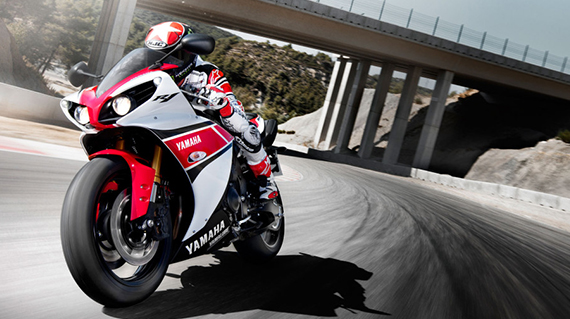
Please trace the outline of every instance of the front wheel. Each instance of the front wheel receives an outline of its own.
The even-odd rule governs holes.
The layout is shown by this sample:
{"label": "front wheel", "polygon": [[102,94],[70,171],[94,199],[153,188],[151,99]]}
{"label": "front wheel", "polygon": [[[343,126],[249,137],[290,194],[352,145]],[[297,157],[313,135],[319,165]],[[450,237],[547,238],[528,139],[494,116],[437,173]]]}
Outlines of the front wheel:
{"label": "front wheel", "polygon": [[145,231],[137,228],[130,222],[131,178],[129,167],[120,158],[95,158],[84,166],[78,173],[70,185],[63,204],[61,222],[61,235],[63,251],[69,270],[80,288],[92,299],[106,306],[115,307],[132,305],[145,299],[153,293],[162,281],[168,266],[171,244],[171,237],[157,242]]}

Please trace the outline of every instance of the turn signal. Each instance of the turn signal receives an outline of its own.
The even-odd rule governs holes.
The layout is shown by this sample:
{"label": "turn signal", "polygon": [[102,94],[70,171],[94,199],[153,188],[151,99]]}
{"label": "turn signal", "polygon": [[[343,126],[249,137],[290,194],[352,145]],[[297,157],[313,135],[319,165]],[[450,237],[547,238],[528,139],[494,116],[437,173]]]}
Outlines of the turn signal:
{"label": "turn signal", "polygon": [[205,152],[201,151],[195,151],[190,154],[188,160],[191,164],[191,162],[196,162],[201,160],[205,158],[207,154]]}

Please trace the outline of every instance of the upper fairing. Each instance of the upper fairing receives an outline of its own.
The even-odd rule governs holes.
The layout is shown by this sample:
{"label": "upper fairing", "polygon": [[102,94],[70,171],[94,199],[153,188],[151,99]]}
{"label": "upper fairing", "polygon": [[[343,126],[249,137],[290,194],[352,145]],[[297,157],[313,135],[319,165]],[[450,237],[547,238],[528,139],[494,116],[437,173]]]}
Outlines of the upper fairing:
{"label": "upper fairing", "polygon": [[[64,97],[63,99],[66,100],[71,101],[69,102],[79,103],[79,98],[81,91],[77,91]],[[65,108],[64,111],[67,111]],[[68,112],[63,112],[66,113]]]}
{"label": "upper fairing", "polygon": [[[93,131],[88,129],[83,125],[79,124],[70,114],[68,110],[68,106],[67,106],[62,103],[60,103],[60,107],[63,113],[70,122],[80,129],[85,132],[89,131]],[[68,101],[74,103],[79,104],[79,98],[81,91],[77,91],[67,96],[62,99],[64,101]]]}
{"label": "upper fairing", "polygon": [[115,123],[119,126],[140,126],[155,130],[170,130],[198,123],[205,121],[198,117],[190,104],[178,87],[166,72],[153,72],[141,76],[134,81],[135,83],[124,89],[119,89],[115,92],[122,92],[130,88],[145,82],[152,81],[158,82],[157,78],[160,78],[160,82],[154,95],[144,104],[120,119]]}

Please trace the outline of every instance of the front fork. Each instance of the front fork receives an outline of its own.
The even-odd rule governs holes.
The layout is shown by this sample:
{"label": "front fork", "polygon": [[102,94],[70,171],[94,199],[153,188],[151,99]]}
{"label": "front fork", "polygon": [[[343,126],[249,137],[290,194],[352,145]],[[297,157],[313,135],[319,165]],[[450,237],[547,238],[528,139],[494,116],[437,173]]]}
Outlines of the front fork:
{"label": "front fork", "polygon": [[[131,170],[133,182],[132,188],[133,190],[138,189],[148,190],[148,186],[152,184],[151,192],[149,197],[137,197],[138,201],[143,202],[156,203],[157,199],[159,196],[159,190],[161,186],[161,177],[162,153],[163,151],[161,147],[157,145],[154,146],[154,153],[151,165],[153,172],[153,183],[150,182],[150,172],[147,166],[140,163],[136,164],[130,160],[131,154],[125,151],[125,142],[123,138],[119,138],[117,141],[115,146],[117,151],[122,151],[123,154],[116,154],[122,156],[127,162]],[[145,210],[143,205],[136,213],[131,213],[131,220],[141,217]],[[135,175],[138,175],[138,171],[144,171],[144,177],[143,177],[135,182]],[[148,207],[146,210],[147,215],[150,210]]]}
{"label": "front fork", "polygon": [[162,161],[162,148],[155,144],[151,167],[141,164],[147,161],[125,149],[125,143],[123,139],[120,139],[116,142],[115,149],[108,149],[97,152],[89,156],[89,160],[99,156],[118,156],[124,159],[128,166],[131,173],[132,181],[131,212],[130,220],[140,229],[146,231],[150,231],[155,239],[159,240],[166,238],[170,235],[169,226],[169,207],[170,193],[166,184],[162,180],[160,172]]}
{"label": "front fork", "polygon": [[154,171],[154,179],[152,185],[152,191],[151,191],[149,207],[146,214],[148,218],[150,213],[152,213],[153,209],[153,204],[156,204],[158,200],[160,200],[162,194],[160,194],[161,190],[161,178],[160,171],[162,160],[162,148],[155,144],[153,159],[151,163],[151,166]]}
{"label": "front fork", "polygon": [[170,198],[170,192],[167,184],[162,182],[160,171],[162,160],[162,148],[155,144],[153,159],[151,165],[155,173],[151,197],[145,220],[141,226],[143,230],[150,227],[153,238],[160,240],[167,238],[170,234],[169,220],[170,208],[169,204]]}

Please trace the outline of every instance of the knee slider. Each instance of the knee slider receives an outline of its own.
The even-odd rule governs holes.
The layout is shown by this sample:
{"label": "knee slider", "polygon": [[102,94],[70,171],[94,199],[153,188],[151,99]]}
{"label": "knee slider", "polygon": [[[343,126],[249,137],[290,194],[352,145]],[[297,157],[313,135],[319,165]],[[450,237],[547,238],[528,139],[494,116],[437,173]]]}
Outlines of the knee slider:
{"label": "knee slider", "polygon": [[257,152],[260,150],[261,146],[261,138],[260,134],[258,130],[254,125],[250,125],[245,131],[241,133],[241,137],[240,139],[243,143],[246,149],[250,152]]}

